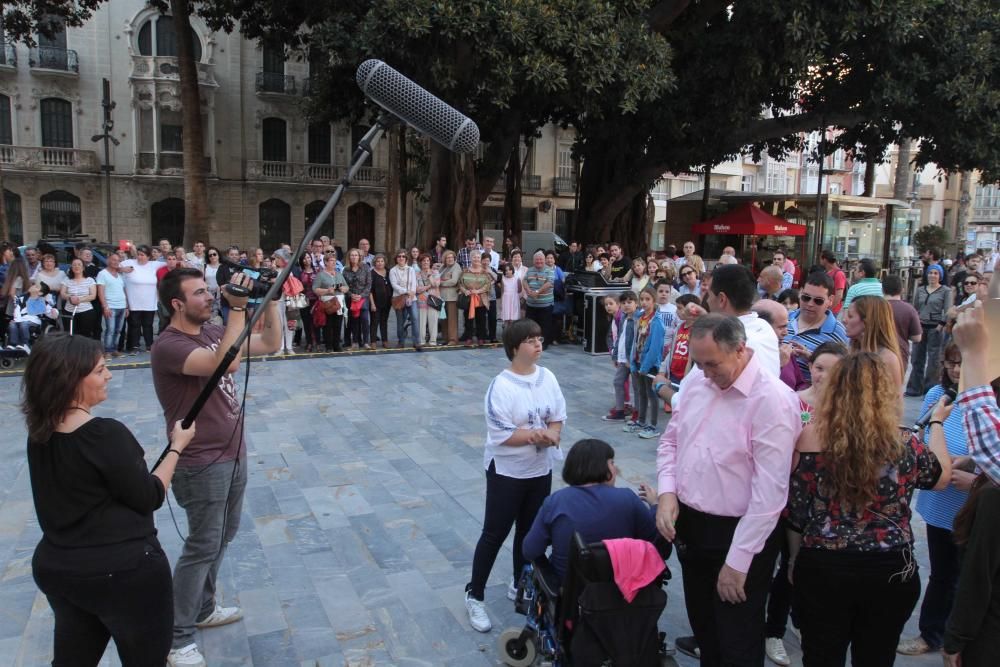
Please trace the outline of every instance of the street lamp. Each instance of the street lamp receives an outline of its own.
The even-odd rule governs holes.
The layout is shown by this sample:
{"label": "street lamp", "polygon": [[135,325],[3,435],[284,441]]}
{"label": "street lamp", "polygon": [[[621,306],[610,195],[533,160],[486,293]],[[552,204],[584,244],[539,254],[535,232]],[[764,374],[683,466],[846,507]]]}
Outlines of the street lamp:
{"label": "street lamp", "polygon": [[102,104],[104,115],[102,126],[103,133],[91,136],[92,142],[104,141],[104,163],[102,167],[106,177],[106,215],[108,242],[113,243],[111,197],[111,172],[115,169],[110,163],[110,144],[113,143],[116,147],[120,143],[111,133],[114,127],[112,112],[116,105],[111,99],[110,88],[110,83],[108,79],[103,79],[103,93]]}

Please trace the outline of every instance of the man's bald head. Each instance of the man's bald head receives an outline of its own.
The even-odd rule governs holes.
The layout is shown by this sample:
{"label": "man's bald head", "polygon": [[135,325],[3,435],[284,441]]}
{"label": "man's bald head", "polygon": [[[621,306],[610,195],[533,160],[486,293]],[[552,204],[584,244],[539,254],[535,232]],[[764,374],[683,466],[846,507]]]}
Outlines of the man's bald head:
{"label": "man's bald head", "polygon": [[780,267],[772,265],[764,268],[761,272],[758,279],[758,285],[769,294],[773,295],[780,292],[783,278],[783,273]]}
{"label": "man's bald head", "polygon": [[776,301],[768,299],[761,299],[752,306],[752,311],[757,313],[759,317],[769,323],[780,341],[784,339],[787,334],[788,326],[788,313],[786,308],[780,303]]}

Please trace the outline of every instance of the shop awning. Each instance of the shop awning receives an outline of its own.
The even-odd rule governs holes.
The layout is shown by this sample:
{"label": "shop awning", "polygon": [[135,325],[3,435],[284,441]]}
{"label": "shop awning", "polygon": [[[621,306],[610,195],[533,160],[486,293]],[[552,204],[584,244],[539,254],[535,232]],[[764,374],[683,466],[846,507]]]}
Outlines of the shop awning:
{"label": "shop awning", "polygon": [[787,222],[788,221],[765,212],[752,203],[748,203],[713,219],[693,225],[692,234],[719,234],[765,236],[805,236],[807,231],[806,226]]}

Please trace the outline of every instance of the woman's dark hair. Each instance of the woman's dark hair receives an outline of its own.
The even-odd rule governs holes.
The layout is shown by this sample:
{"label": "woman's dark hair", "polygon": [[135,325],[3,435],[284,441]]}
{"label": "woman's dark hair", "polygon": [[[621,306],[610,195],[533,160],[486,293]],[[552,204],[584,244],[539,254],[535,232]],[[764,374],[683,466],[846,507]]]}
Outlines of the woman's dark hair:
{"label": "woman's dark hair", "polygon": [[158,294],[160,302],[171,318],[175,312],[172,303],[172,299],[179,299],[184,300],[183,291],[181,285],[185,280],[194,279],[203,279],[204,277],[201,271],[197,269],[184,267],[180,267],[171,270],[164,275],[158,287]]}
{"label": "woman's dark hair", "polygon": [[607,482],[612,477],[608,465],[608,461],[615,458],[615,451],[608,443],[597,439],[584,439],[575,443],[570,450],[563,465],[562,476],[567,485],[574,486]]}
{"label": "woman's dark hair", "polygon": [[307,253],[303,253],[299,259],[299,267],[303,269],[307,267],[307,261],[308,263],[308,267],[311,268],[312,264],[311,256]]}
{"label": "woman's dark hair", "polygon": [[222,253],[217,247],[213,246],[208,246],[205,251],[205,261],[208,265],[208,258],[210,254],[214,251],[218,257],[221,264]]}
{"label": "woman's dark hair", "polygon": [[84,378],[93,371],[102,355],[102,346],[100,342],[88,337],[60,332],[51,332],[40,338],[32,348],[22,380],[20,409],[26,418],[30,443],[47,444],[53,431],[77,397],[79,385]]}
{"label": "woman's dark hair", "polygon": [[677,297],[675,304],[678,309],[682,308],[690,304],[702,305],[701,300],[697,295],[691,294],[685,294]]}
{"label": "woman's dark hair", "polygon": [[136,253],[143,253],[148,257],[151,253],[151,248],[147,245],[143,244],[135,247]]}
{"label": "woman's dark hair", "polygon": [[955,543],[960,546],[966,545],[971,536],[972,527],[976,519],[978,501],[983,489],[992,486],[992,482],[985,473],[980,473],[973,483],[966,501],[955,516],[953,524],[953,538]]}
{"label": "woman's dark hair", "polygon": [[941,354],[941,376],[940,383],[943,388],[948,389],[957,389],[957,385],[952,381],[947,370],[946,363],[951,356],[957,356],[961,363],[961,352],[954,341],[950,341],[944,348]]}
{"label": "woman's dark hair", "polygon": [[509,360],[513,360],[517,349],[526,339],[542,336],[542,330],[539,324],[532,320],[526,318],[517,320],[503,330],[503,343],[506,355]]}
{"label": "woman's dark hair", "polygon": [[808,360],[809,364],[813,364],[821,356],[825,354],[833,355],[842,358],[846,357],[849,353],[848,348],[842,343],[835,341],[828,341],[818,346],[810,355]]}
{"label": "woman's dark hair", "polygon": [[788,288],[790,289],[783,290],[778,296],[778,302],[784,304],[787,300],[796,305],[800,304],[799,294],[798,290]]}

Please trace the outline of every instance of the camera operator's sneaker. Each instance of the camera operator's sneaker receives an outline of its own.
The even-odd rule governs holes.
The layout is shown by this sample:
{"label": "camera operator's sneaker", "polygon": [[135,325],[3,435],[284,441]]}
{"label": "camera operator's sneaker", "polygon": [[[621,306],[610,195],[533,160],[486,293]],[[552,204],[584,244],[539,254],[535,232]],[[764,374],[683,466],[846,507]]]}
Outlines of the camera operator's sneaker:
{"label": "camera operator's sneaker", "polygon": [[630,433],[636,433],[642,429],[642,425],[636,421],[631,421],[623,427],[623,432]]}
{"label": "camera operator's sneaker", "polygon": [[167,665],[170,667],[206,667],[206,662],[195,643],[192,643],[180,649],[174,649],[170,651],[167,657]]}
{"label": "camera operator's sneaker", "polygon": [[217,604],[214,610],[208,617],[201,621],[196,622],[196,627],[201,629],[226,625],[240,620],[243,616],[242,610],[238,607],[223,607]]}

